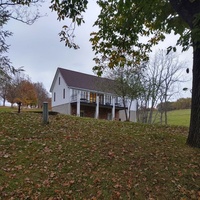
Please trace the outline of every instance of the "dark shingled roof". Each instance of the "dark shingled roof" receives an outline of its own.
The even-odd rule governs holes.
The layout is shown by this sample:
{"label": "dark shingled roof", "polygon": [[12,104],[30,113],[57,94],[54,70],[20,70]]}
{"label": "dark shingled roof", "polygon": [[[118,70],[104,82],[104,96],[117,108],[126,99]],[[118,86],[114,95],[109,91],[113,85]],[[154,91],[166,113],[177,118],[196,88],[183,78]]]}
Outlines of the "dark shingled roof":
{"label": "dark shingled roof", "polygon": [[58,70],[61,74],[67,85],[70,87],[82,89],[85,89],[95,91],[111,93],[115,93],[114,90],[114,80],[113,80],[106,78],[99,77],[91,75],[78,72],[69,70],[68,69],[58,68]]}

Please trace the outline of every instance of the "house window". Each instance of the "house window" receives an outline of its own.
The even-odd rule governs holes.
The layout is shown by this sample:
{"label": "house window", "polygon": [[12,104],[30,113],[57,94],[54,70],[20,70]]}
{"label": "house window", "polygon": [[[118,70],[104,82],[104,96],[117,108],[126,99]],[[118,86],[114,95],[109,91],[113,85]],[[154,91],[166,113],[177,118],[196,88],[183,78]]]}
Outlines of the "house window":
{"label": "house window", "polygon": [[112,99],[113,98],[109,95],[106,95],[105,98],[105,104],[110,105],[111,105]]}
{"label": "house window", "polygon": [[65,99],[65,89],[63,89],[63,99]]}
{"label": "house window", "polygon": [[58,82],[59,84],[60,86],[60,76]]}
{"label": "house window", "polygon": [[115,97],[115,106],[121,106],[120,100],[119,97]]}
{"label": "house window", "polygon": [[72,97],[71,97],[73,101],[76,101],[77,99],[78,90],[72,89]]}
{"label": "house window", "polygon": [[56,100],[56,93],[54,92],[53,98],[54,96],[54,103]]}
{"label": "house window", "polygon": [[84,91],[81,91],[81,99],[88,100],[88,94],[89,96],[88,92]]}
{"label": "house window", "polygon": [[90,101],[91,103],[96,102],[96,93],[90,93]]}
{"label": "house window", "polygon": [[99,102],[100,104],[104,104],[104,95],[103,94],[99,94]]}
{"label": "house window", "polygon": [[78,92],[78,90],[73,89],[72,92],[72,96],[77,96]]}

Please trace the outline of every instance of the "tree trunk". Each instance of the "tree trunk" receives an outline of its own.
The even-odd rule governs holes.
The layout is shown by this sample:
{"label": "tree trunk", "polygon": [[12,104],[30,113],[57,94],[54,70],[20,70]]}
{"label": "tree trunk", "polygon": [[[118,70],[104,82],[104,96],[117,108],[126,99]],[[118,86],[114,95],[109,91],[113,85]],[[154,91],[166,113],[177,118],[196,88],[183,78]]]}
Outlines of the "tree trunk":
{"label": "tree trunk", "polygon": [[163,111],[161,109],[160,122],[161,126],[162,125],[163,119]]}
{"label": "tree trunk", "polygon": [[123,97],[123,103],[125,114],[126,122],[128,120],[128,116],[127,112],[126,105],[125,97]]}
{"label": "tree trunk", "polygon": [[140,113],[139,108],[138,101],[137,99],[136,106],[137,104],[136,108],[136,112],[137,122],[140,122]]}
{"label": "tree trunk", "polygon": [[18,113],[20,113],[21,109],[21,102],[19,102],[17,103],[18,107]]}
{"label": "tree trunk", "polygon": [[192,93],[192,97],[191,114],[190,123],[189,134],[187,139],[187,143],[189,146],[196,147],[200,148],[200,44],[199,35],[198,37],[200,30],[200,20],[194,20],[197,15],[199,15],[200,1],[200,0],[191,1],[187,0],[170,0],[170,2],[175,11],[179,14],[182,19],[188,24],[191,30],[195,29],[195,33],[198,29],[198,35],[197,32],[195,37],[194,35],[193,42],[193,74]]}
{"label": "tree trunk", "polygon": [[192,97],[191,114],[190,123],[189,134],[187,139],[187,143],[189,146],[196,147],[200,148],[200,48],[197,47],[198,43],[195,45],[194,43],[193,48],[194,48],[193,53],[193,74],[192,93]]}
{"label": "tree trunk", "polygon": [[131,99],[129,106],[128,112],[129,110],[128,117],[128,121],[130,121],[131,113],[131,109],[132,101],[134,100]]}
{"label": "tree trunk", "polygon": [[165,93],[165,97],[163,98],[165,98],[164,102],[165,102],[164,112],[165,116],[165,125],[167,125],[168,121],[167,114],[168,110],[167,101],[167,95]]}
{"label": "tree trunk", "polygon": [[152,124],[152,120],[153,112],[153,106],[152,106],[149,111],[148,124]]}
{"label": "tree trunk", "polygon": [[167,112],[167,110],[165,110],[164,114],[165,112],[165,125],[169,124],[168,123]]}
{"label": "tree trunk", "polygon": [[5,106],[6,99],[7,98],[3,97],[3,106]]}

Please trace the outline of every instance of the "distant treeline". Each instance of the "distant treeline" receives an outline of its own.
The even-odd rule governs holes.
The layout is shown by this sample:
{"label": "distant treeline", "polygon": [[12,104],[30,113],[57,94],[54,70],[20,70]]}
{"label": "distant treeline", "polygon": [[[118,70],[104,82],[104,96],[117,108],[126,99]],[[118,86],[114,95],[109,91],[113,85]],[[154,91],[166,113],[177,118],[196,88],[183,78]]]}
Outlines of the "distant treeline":
{"label": "distant treeline", "polygon": [[158,111],[162,112],[167,111],[175,110],[186,109],[190,109],[191,107],[191,98],[182,98],[178,99],[178,100],[174,102],[166,101],[168,102],[158,104],[157,107]]}

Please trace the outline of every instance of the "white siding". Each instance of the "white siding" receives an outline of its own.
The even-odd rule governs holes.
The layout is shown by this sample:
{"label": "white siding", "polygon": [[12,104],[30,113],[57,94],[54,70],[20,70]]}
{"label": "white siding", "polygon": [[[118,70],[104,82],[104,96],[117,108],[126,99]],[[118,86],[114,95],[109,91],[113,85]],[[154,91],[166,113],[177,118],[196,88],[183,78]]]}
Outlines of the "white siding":
{"label": "white siding", "polygon": [[[55,78],[55,80],[52,91],[52,107],[58,106],[59,105],[65,104],[70,102],[70,94],[69,89],[64,80],[60,74],[59,72]],[[65,89],[65,96],[63,96],[63,92]]]}
{"label": "white siding", "polygon": [[137,109],[137,101],[135,100],[133,100],[132,103],[130,110],[132,111],[136,111]]}
{"label": "white siding", "polygon": [[[136,111],[130,111],[130,121],[133,122],[137,122],[136,113]],[[124,110],[120,110],[119,113],[119,119],[120,117],[121,121],[125,121],[126,119],[125,115],[125,111]]]}
{"label": "white siding", "polygon": [[63,104],[61,105],[60,105],[52,107],[52,111],[58,112],[63,114],[67,114],[70,115],[71,113],[71,105],[69,104]]}
{"label": "white siding", "polygon": [[[130,108],[130,121],[135,122],[137,121],[136,116],[137,105],[137,101],[135,100],[133,100]],[[126,119],[125,115],[125,111],[124,110],[120,110],[119,113],[119,119],[120,117],[121,121],[125,121]],[[127,109],[128,115],[129,113]],[[128,107],[129,109],[129,104]]]}

